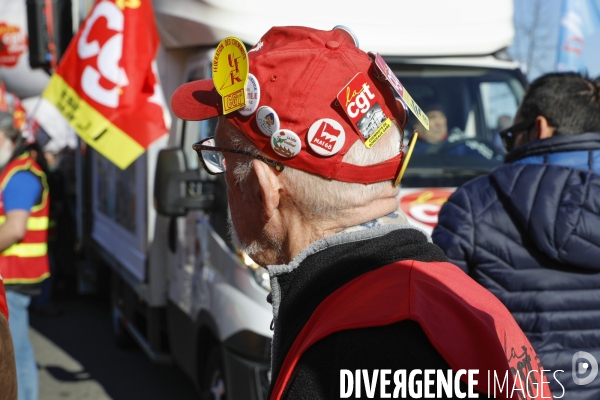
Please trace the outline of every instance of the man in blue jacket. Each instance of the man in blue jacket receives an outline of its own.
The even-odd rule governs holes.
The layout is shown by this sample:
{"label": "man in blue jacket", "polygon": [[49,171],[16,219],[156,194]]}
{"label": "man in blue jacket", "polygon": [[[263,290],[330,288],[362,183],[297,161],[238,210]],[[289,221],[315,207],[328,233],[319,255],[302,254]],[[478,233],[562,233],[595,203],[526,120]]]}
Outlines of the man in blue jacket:
{"label": "man in blue jacket", "polygon": [[[501,132],[508,153],[504,165],[458,189],[441,209],[438,225],[433,232],[433,241],[444,250],[451,262],[457,265],[499,298],[511,312],[529,339],[547,370],[565,370],[555,376],[565,388],[565,399],[600,399],[600,377],[596,378],[600,356],[600,78],[592,80],[575,73],[554,73],[542,76],[531,84],[515,117],[513,126]],[[561,386],[553,380],[550,387],[558,397],[562,392]]]}

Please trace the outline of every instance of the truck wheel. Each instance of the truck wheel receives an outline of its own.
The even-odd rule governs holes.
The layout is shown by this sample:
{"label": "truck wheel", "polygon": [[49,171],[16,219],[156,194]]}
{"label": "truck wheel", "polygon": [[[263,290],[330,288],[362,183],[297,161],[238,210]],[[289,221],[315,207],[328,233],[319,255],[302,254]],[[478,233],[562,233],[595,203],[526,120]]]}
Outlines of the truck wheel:
{"label": "truck wheel", "polygon": [[210,350],[207,358],[201,382],[202,393],[201,400],[227,400],[228,397],[226,391],[225,372],[224,370],[220,346],[215,345]]}

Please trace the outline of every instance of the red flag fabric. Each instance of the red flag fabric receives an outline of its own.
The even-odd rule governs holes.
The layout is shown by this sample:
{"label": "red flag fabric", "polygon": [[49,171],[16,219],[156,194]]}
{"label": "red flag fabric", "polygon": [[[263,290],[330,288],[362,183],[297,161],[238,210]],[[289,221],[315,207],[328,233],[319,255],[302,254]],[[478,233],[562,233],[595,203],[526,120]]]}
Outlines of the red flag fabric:
{"label": "red flag fabric", "polygon": [[103,0],[96,3],[69,46],[42,96],[56,107],[83,140],[122,169],[128,166],[144,152],[151,143],[167,133],[163,113],[164,99],[158,80],[154,59],[160,42],[155,24],[151,0]]}

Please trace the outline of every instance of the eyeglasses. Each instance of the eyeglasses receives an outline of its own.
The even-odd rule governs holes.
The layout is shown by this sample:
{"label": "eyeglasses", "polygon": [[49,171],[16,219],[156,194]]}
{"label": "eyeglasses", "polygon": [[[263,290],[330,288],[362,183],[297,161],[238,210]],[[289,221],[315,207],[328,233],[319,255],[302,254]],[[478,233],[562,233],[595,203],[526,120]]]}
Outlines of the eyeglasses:
{"label": "eyeglasses", "polygon": [[214,137],[210,137],[192,145],[192,149],[196,151],[204,169],[211,175],[216,175],[224,173],[226,170],[226,161],[223,152],[227,152],[244,155],[257,159],[269,165],[279,172],[283,171],[284,167],[283,163],[268,159],[256,153],[248,151],[218,147],[215,146],[215,141]]}
{"label": "eyeglasses", "polygon": [[503,142],[505,149],[509,152],[514,148],[515,142],[518,134],[524,131],[529,131],[534,124],[537,118],[533,118],[524,120],[510,127],[499,132],[499,134]]}

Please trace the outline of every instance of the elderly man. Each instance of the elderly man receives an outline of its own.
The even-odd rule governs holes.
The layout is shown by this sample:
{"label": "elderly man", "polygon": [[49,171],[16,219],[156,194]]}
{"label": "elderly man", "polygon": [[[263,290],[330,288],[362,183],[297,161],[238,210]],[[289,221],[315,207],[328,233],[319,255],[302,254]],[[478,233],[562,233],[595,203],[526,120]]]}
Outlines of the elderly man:
{"label": "elderly man", "polygon": [[596,360],[600,359],[600,79],[592,80],[575,73],[555,73],[542,76],[531,83],[515,118],[515,125],[501,131],[508,152],[504,165],[458,189],[441,209],[438,225],[433,232],[433,241],[444,249],[450,260],[495,294],[509,309],[534,346],[547,369],[564,371],[557,375],[560,382],[551,379],[551,388],[559,392],[564,385],[567,399],[600,399],[600,379],[594,379],[598,369]]}
{"label": "elderly man", "polygon": [[[299,27],[282,27],[269,30],[249,53],[249,98],[260,99],[243,109],[223,115],[225,103],[218,94],[220,79],[191,82],[177,89],[171,103],[176,116],[194,121],[220,116],[216,135],[194,145],[207,172],[226,176],[234,244],[270,271],[272,292],[273,324],[271,399],[323,399],[349,397],[399,395],[413,397],[463,398],[469,392],[490,393],[488,370],[511,383],[524,382],[521,391],[544,387],[544,397],[550,396],[544,377],[528,372],[540,369],[533,350],[505,307],[452,264],[424,233],[410,226],[398,208],[399,189],[394,184],[404,156],[403,131],[407,118],[405,108],[398,104],[390,85],[370,56],[358,49],[352,36],[344,29],[322,31]],[[503,391],[494,389],[498,398],[517,398],[517,393]],[[261,122],[268,114],[274,114],[274,131]],[[226,64],[217,60],[212,65],[217,69]],[[451,380],[447,388],[439,379]]]}

